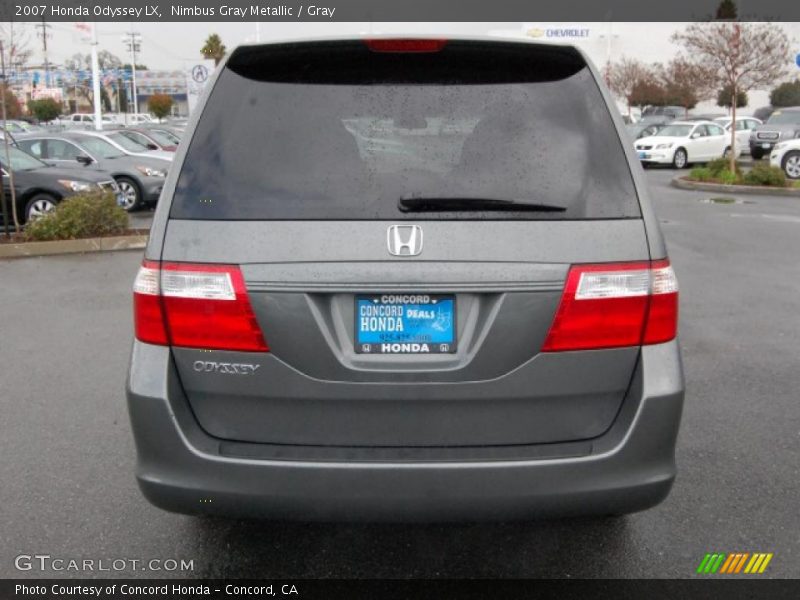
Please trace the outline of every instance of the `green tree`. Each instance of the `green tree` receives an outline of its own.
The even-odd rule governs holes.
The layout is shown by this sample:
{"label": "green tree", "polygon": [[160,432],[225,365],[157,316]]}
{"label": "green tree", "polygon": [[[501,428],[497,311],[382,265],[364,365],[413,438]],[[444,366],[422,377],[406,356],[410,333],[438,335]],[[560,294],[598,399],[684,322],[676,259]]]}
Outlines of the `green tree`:
{"label": "green tree", "polygon": [[770,102],[773,107],[777,107],[800,106],[800,80],[796,80],[792,82],[787,82],[779,85],[772,90],[770,94]]}
{"label": "green tree", "polygon": [[209,35],[201,49],[202,55],[207,59],[213,59],[216,65],[223,59],[226,54],[227,50],[220,37],[218,34],[214,33]]}
{"label": "green tree", "polygon": [[719,20],[732,20],[737,18],[738,14],[736,3],[732,0],[722,0],[717,8],[715,18]]}
{"label": "green tree", "polygon": [[[717,97],[717,106],[728,108],[732,108],[733,91],[730,85],[728,85],[719,90]],[[738,90],[736,97],[736,107],[747,107],[749,100],[747,92],[743,90]]]}
{"label": "green tree", "polygon": [[153,94],[148,101],[148,110],[160,120],[170,114],[173,103],[172,97],[166,94]]}
{"label": "green tree", "polygon": [[62,109],[61,104],[52,98],[41,98],[41,99],[28,102],[28,108],[38,121],[43,122],[48,122],[58,117]]}

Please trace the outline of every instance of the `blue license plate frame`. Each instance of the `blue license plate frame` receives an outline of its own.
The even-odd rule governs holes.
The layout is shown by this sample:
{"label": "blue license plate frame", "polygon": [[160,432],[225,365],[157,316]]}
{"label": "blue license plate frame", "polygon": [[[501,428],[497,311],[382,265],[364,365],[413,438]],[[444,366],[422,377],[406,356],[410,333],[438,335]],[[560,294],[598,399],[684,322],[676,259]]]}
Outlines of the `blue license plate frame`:
{"label": "blue license plate frame", "polygon": [[457,347],[456,294],[394,293],[381,294],[356,294],[354,305],[354,349],[357,354],[445,354],[456,353]]}

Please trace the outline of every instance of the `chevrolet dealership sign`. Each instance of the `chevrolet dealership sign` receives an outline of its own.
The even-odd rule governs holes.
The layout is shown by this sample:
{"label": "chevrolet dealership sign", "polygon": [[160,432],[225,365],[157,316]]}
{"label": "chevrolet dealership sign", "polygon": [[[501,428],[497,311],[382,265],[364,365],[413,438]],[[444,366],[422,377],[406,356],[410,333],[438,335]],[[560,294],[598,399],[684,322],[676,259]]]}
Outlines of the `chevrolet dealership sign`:
{"label": "chevrolet dealership sign", "polygon": [[590,28],[580,24],[555,24],[557,25],[526,24],[524,31],[526,36],[537,39],[544,40],[557,41],[583,39],[590,37],[591,32]]}

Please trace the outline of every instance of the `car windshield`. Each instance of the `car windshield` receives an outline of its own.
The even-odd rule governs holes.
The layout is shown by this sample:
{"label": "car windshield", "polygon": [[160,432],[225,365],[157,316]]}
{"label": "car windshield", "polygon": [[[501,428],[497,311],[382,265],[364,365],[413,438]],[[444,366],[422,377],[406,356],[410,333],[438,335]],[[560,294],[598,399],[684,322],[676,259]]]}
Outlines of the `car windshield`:
{"label": "car windshield", "polygon": [[121,133],[112,133],[108,134],[108,138],[113,141],[126,150],[130,152],[147,152],[149,149],[145,146],[133,140]]}
{"label": "car windshield", "polygon": [[662,129],[657,132],[657,136],[672,137],[687,137],[691,131],[694,126],[692,125],[668,125]]}
{"label": "car windshield", "polygon": [[769,124],[800,124],[800,111],[775,111],[770,117],[767,122]]}
{"label": "car windshield", "polygon": [[157,142],[163,146],[177,145],[180,141],[178,137],[165,130],[148,130],[147,134]]}
{"label": "car windshield", "polygon": [[97,137],[84,136],[80,139],[79,144],[90,153],[101,158],[116,158],[124,156],[126,155],[107,141]]}
{"label": "car windshield", "polygon": [[[451,203],[452,210],[425,212],[425,219],[574,219],[637,218],[640,213],[629,169],[617,133],[593,75],[580,57],[560,49],[519,44],[453,43],[435,54],[399,55],[372,52],[364,45],[344,42],[337,49],[275,45],[229,63],[222,71],[193,136],[179,176],[171,213],[174,218],[229,219],[420,219],[420,214],[403,212],[397,205],[400,197],[506,199],[567,207],[563,212],[460,210],[463,204]],[[212,200],[198,204],[198,196]]]}
{"label": "car windshield", "polygon": [[[47,166],[46,164],[29,154],[15,147],[9,147],[8,150],[11,166],[11,170],[18,171],[29,170]],[[5,153],[0,153],[0,161],[5,168],[7,165]]]}

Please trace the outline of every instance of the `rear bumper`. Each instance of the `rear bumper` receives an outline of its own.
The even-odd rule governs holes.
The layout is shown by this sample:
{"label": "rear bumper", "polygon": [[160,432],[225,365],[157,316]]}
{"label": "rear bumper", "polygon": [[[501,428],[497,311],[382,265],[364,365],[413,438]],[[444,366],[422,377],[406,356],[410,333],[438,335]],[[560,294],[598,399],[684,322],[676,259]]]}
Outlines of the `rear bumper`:
{"label": "rear bumper", "polygon": [[643,348],[631,389],[613,425],[605,434],[592,440],[588,454],[573,457],[508,460],[407,461],[402,459],[374,461],[271,459],[236,458],[220,452],[224,442],[201,431],[182,394],[168,349],[135,342],[133,364],[128,383],[128,404],[137,451],[137,477],[141,490],[152,503],[167,510],[192,514],[217,514],[303,520],[388,520],[521,519],[555,515],[614,514],[643,510],[665,499],[675,476],[674,450],[685,392],[678,343],[674,342]]}

